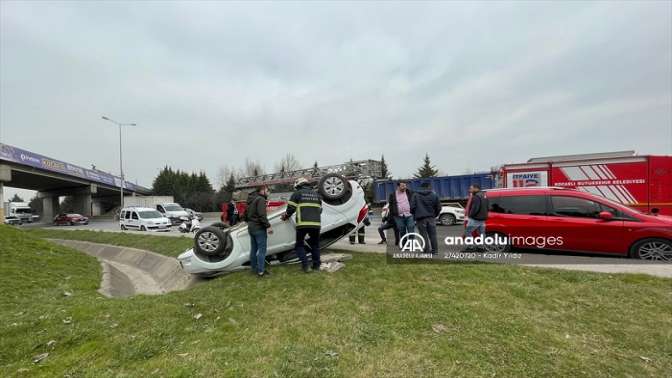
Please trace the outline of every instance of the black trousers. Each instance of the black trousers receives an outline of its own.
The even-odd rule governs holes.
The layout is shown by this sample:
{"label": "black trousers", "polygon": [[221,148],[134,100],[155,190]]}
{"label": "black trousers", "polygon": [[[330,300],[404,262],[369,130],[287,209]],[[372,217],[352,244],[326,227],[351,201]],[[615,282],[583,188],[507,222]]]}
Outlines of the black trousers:
{"label": "black trousers", "polygon": [[437,231],[436,226],[436,221],[434,217],[427,217],[429,218],[416,219],[416,226],[418,229],[419,233],[425,241],[425,246],[424,253],[437,253],[438,251]]}
{"label": "black trousers", "polygon": [[357,239],[360,244],[364,244],[365,242],[365,226],[363,226],[357,231],[357,235],[356,236],[354,232],[349,235],[349,240],[351,244],[354,244],[357,236]]}
{"label": "black trousers", "polygon": [[382,224],[378,227],[378,231],[381,238],[381,240],[386,241],[386,237],[385,232],[388,229],[392,228],[394,232],[395,241],[395,245],[399,245],[399,233],[393,220],[392,221],[388,221]]}
{"label": "black trousers", "polygon": [[309,236],[308,243],[311,251],[312,265],[315,268],[319,268],[320,264],[320,252],[319,248],[320,234],[320,228],[297,228],[296,233],[296,239],[295,250],[299,259],[300,259],[302,266],[307,267],[308,265],[304,243],[307,234]]}

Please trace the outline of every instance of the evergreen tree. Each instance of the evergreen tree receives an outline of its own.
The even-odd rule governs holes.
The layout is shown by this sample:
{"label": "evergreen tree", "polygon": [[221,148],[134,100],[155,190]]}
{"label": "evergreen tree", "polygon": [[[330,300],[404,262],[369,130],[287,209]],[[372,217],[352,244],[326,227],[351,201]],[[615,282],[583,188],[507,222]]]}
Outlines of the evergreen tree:
{"label": "evergreen tree", "polygon": [[390,172],[388,169],[387,164],[385,160],[384,155],[381,155],[381,178],[389,178],[390,176]]}
{"label": "evergreen tree", "polygon": [[438,170],[432,165],[429,157],[427,153],[423,161],[423,164],[418,170],[414,177],[419,178],[423,178],[434,177],[438,174]]}

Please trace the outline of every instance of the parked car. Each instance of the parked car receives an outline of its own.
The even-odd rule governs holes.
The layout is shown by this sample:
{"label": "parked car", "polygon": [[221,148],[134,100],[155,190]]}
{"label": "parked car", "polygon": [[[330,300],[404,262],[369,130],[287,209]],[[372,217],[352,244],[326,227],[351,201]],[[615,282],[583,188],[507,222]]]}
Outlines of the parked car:
{"label": "parked car", "polygon": [[201,213],[196,211],[189,208],[185,208],[185,211],[188,213],[189,217],[189,218],[194,219],[194,218],[198,220],[198,221],[202,221],[203,219],[203,217]]}
{"label": "parked car", "polygon": [[[562,244],[531,247],[576,252],[600,253],[627,256],[640,259],[672,261],[672,217],[668,216],[645,214],[603,197],[577,190],[558,187],[529,187],[527,188],[497,189],[487,190],[486,195],[489,201],[489,217],[486,224],[488,235],[498,234],[502,236],[543,237],[546,245],[551,238],[561,238]],[[487,247],[496,250],[508,250],[512,245]],[[526,243],[513,243],[513,247],[530,248]]]}
{"label": "parked car", "polygon": [[164,203],[156,205],[156,210],[157,210],[166,217],[170,219],[172,225],[178,225],[189,218],[189,213],[180,205],[176,203]]}
{"label": "parked car", "polygon": [[133,229],[143,231],[169,231],[171,226],[171,220],[166,217],[158,211],[152,208],[136,207],[129,207],[121,210],[120,215],[120,228],[123,230]]}
{"label": "parked car", "polygon": [[[221,222],[202,229],[195,234],[194,247],[179,255],[178,259],[183,269],[188,273],[206,276],[239,269],[249,262],[250,241],[246,223],[241,223],[231,228]],[[318,184],[318,189],[323,199],[323,209],[321,217],[321,231],[320,248],[327,247],[361,227],[368,211],[362,187],[355,181],[349,181],[340,175],[328,174],[323,177]],[[269,214],[268,217],[274,231],[268,238],[267,257],[285,261],[294,257],[295,238],[296,232],[294,217],[286,221],[280,219],[286,207],[282,207]]]}
{"label": "parked car", "polygon": [[69,213],[62,213],[54,217],[53,224],[57,226],[62,225],[87,225],[89,222],[89,218],[85,216],[79,214]]}
{"label": "parked car", "polygon": [[440,225],[454,225],[459,223],[463,223],[465,215],[465,211],[461,204],[457,203],[447,203],[442,205],[442,209],[440,215],[436,218]]}

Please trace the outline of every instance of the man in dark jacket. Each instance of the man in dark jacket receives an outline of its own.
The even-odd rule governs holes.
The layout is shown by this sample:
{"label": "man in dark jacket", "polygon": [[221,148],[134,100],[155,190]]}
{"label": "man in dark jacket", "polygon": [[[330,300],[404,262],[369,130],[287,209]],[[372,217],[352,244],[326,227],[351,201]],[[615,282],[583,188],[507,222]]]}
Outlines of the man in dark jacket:
{"label": "man in dark jacket", "polygon": [[227,219],[229,223],[230,226],[234,226],[237,222],[237,210],[235,200],[234,202],[233,199],[227,204]]}
{"label": "man in dark jacket", "polygon": [[422,182],[420,190],[413,194],[411,202],[411,211],[413,215],[420,234],[425,241],[425,247],[424,252],[429,253],[436,254],[438,250],[436,223],[436,218],[440,213],[442,207],[438,195],[432,191],[430,182]]}
{"label": "man in dark jacket", "polygon": [[400,239],[401,238],[408,233],[413,233],[415,230],[415,221],[410,209],[410,204],[412,197],[412,192],[407,188],[407,184],[404,180],[397,183],[397,189],[389,195],[388,200],[390,215],[396,224]]}
{"label": "man in dark jacket", "polygon": [[295,183],[295,190],[287,204],[286,212],[282,215],[282,219],[286,220],[296,213],[296,239],[295,250],[301,262],[303,271],[307,273],[311,272],[306,258],[304,242],[307,235],[309,237],[308,242],[311,251],[312,263],[312,271],[319,271],[320,265],[320,253],[319,249],[322,207],[321,197],[318,192],[313,189],[307,179],[303,178],[298,178]]}
{"label": "man in dark jacket", "polygon": [[257,273],[259,277],[269,274],[265,267],[265,259],[267,248],[267,235],[273,233],[273,231],[267,217],[267,200],[268,190],[266,186],[262,186],[248,196],[247,203],[247,207],[245,212],[251,244],[250,253],[250,265],[253,273]]}
{"label": "man in dark jacket", "polygon": [[474,231],[478,230],[478,235],[483,235],[485,238],[486,226],[486,221],[488,217],[488,213],[489,203],[487,198],[481,190],[480,185],[476,184],[472,184],[469,189],[471,196],[468,207],[467,220],[465,233],[467,237],[472,236]]}

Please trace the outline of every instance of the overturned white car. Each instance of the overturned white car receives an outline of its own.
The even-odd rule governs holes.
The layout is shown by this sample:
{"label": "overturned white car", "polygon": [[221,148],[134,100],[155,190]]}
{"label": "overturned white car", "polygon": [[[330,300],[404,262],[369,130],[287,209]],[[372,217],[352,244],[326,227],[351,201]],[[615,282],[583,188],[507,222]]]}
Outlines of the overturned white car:
{"label": "overturned white car", "polygon": [[[209,276],[240,269],[249,263],[250,237],[245,222],[228,229],[225,224],[218,223],[202,229],[195,235],[193,248],[186,251],[177,257],[183,269],[188,273],[205,276]],[[360,227],[368,212],[363,190],[357,182],[348,180],[342,176],[335,174],[328,174],[319,180],[318,189],[323,201],[323,210],[321,216],[320,249],[327,247]],[[268,236],[267,258],[283,261],[292,260],[295,256],[294,252],[296,232],[294,217],[286,221],[280,219],[286,209],[282,208],[267,215],[274,232]],[[306,242],[306,252],[311,250]]]}

